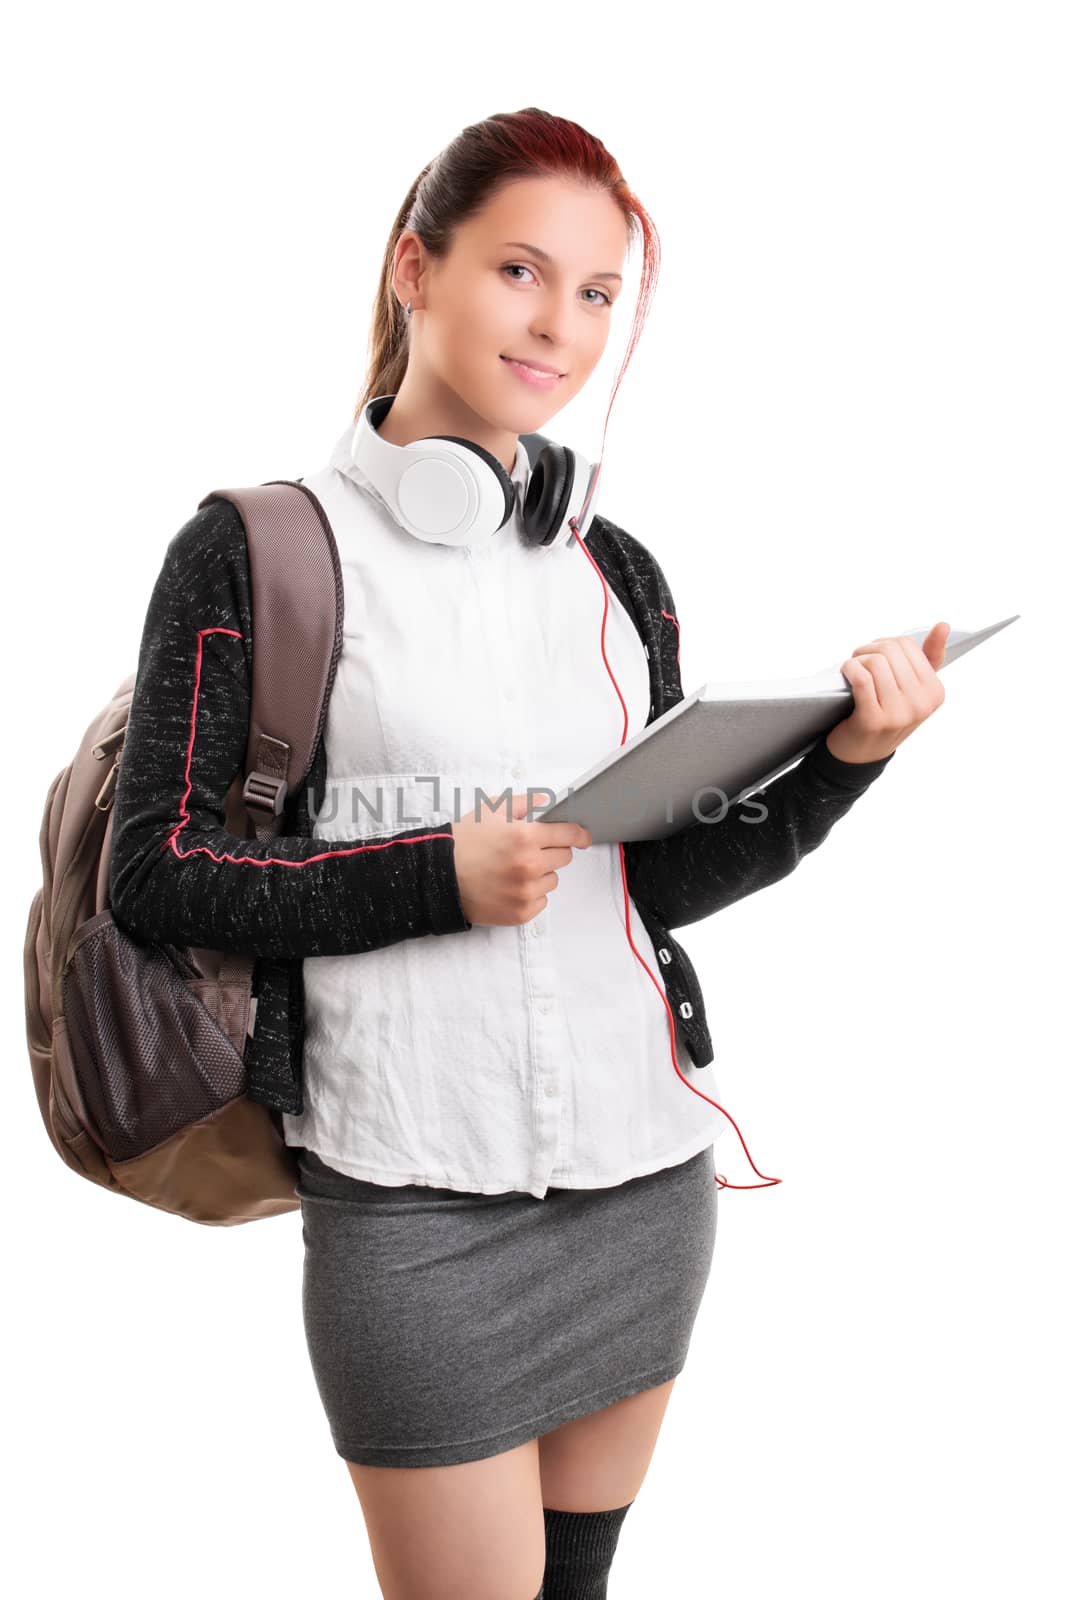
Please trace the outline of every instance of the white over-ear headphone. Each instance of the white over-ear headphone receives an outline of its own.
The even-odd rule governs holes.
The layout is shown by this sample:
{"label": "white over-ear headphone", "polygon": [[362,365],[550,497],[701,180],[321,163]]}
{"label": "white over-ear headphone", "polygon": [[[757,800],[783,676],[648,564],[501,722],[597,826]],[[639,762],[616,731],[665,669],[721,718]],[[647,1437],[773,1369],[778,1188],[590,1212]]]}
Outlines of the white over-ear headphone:
{"label": "white over-ear headphone", "polygon": [[[455,547],[484,545],[510,519],[516,503],[516,485],[497,458],[473,441],[453,436],[430,436],[400,446],[383,439],[378,430],[396,395],[382,395],[369,400],[356,420],[350,448],[351,460],[366,475],[400,525],[421,540]],[[533,467],[521,508],[520,531],[524,544],[552,548],[574,539],[570,519],[577,519],[579,534],[589,525],[599,494],[599,473],[577,453],[538,434],[519,435]]]}

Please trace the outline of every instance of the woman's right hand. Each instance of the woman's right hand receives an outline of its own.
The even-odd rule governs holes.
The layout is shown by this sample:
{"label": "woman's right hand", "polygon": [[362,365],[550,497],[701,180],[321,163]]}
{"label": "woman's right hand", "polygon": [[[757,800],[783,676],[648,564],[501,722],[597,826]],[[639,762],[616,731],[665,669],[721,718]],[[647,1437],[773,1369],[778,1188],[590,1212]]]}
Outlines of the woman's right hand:
{"label": "woman's right hand", "polygon": [[506,807],[498,811],[489,809],[489,802],[480,801],[481,816],[472,809],[453,824],[455,863],[462,907],[467,921],[473,924],[508,926],[530,922],[547,904],[547,894],[558,886],[558,869],[572,861],[573,847],[586,848],[593,842],[587,829],[576,823],[526,820],[532,796],[550,791],[534,790],[511,796],[511,817]]}

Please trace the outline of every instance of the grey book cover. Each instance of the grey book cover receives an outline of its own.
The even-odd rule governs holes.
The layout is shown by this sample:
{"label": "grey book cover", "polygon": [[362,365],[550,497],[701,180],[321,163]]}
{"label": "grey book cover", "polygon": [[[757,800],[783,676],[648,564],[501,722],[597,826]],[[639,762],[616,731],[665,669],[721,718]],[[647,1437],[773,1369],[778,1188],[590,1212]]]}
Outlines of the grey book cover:
{"label": "grey book cover", "polygon": [[[712,820],[724,814],[726,806],[765,786],[802,758],[826,731],[851,712],[854,702],[850,683],[836,665],[800,678],[706,683],[570,783],[560,798],[540,809],[532,805],[529,814],[539,821],[573,821],[588,829],[595,844],[665,837],[699,819]],[[943,668],[1019,618],[1017,614],[978,630],[952,630],[947,638]],[[921,643],[930,631],[930,626],[902,631]]]}

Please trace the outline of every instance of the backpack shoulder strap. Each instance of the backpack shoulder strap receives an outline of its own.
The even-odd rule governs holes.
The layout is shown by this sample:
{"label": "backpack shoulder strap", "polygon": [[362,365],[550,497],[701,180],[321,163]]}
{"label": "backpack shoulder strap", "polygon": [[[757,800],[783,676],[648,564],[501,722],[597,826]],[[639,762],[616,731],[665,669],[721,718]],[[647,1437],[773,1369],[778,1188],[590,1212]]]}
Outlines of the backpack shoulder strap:
{"label": "backpack shoulder strap", "polygon": [[222,498],[233,503],[243,520],[247,541],[252,617],[252,691],[243,798],[259,839],[277,834],[286,798],[305,784],[321,735],[343,639],[343,577],[333,532],[319,499],[299,480],[273,480],[255,487],[218,489],[207,494],[199,505]]}
{"label": "backpack shoulder strap", "polygon": [[[306,782],[321,735],[343,639],[343,578],[336,543],[325,511],[316,495],[299,480],[271,480],[256,487],[218,489],[203,497],[200,506],[217,499],[231,500],[242,517],[248,550],[253,624],[253,686],[243,797],[258,838],[270,838],[278,831],[286,798]],[[549,440],[540,433],[520,435],[532,467]]]}

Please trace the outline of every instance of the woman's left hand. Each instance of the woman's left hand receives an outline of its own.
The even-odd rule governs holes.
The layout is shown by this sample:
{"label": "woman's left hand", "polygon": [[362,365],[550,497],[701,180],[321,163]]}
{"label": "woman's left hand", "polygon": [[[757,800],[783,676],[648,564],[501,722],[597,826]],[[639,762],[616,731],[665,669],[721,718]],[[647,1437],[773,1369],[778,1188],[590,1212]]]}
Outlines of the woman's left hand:
{"label": "woman's left hand", "polygon": [[938,622],[920,645],[908,635],[877,639],[857,648],[841,667],[854,695],[854,711],[831,729],[825,740],[830,753],[842,761],[860,763],[881,759],[887,756],[943,703],[945,692],[937,671],[943,663],[950,623]]}

